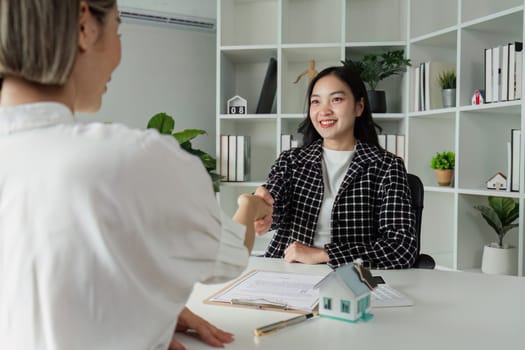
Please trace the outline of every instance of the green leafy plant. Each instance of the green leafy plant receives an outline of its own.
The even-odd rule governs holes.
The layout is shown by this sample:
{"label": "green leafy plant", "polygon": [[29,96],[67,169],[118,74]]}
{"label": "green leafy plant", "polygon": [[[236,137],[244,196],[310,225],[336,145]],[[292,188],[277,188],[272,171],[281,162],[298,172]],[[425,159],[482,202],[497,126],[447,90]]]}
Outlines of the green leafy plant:
{"label": "green leafy plant", "polygon": [[450,70],[446,71],[443,71],[438,77],[439,85],[440,85],[442,89],[455,89],[456,87],[456,74],[454,70]]}
{"label": "green leafy plant", "polygon": [[455,168],[455,153],[450,151],[444,151],[440,153],[438,151],[435,156],[431,158],[431,163],[430,165],[432,169],[440,170],[453,169]]}
{"label": "green leafy plant", "polygon": [[173,133],[175,122],[173,118],[165,113],[158,113],[151,118],[147,124],[147,128],[152,128],[157,130],[162,134],[172,135],[177,140],[181,147],[183,149],[190,153],[199,157],[211,178],[213,185],[214,192],[219,192],[219,185],[222,177],[215,172],[216,168],[216,159],[207,153],[201,150],[193,148],[191,142],[193,139],[200,135],[206,134],[206,131],[199,129],[186,129]]}
{"label": "green leafy plant", "polygon": [[340,63],[359,73],[364,82],[367,82],[371,90],[375,90],[380,81],[390,76],[400,74],[406,70],[406,67],[411,65],[411,60],[404,57],[404,50],[398,50],[390,51],[380,54],[367,54],[360,60],[353,60],[348,58]]}
{"label": "green leafy plant", "polygon": [[500,248],[503,248],[503,239],[506,233],[513,228],[519,226],[518,224],[513,222],[519,217],[519,203],[512,198],[504,197],[495,197],[489,196],[488,199],[489,206],[479,205],[474,206],[474,208],[481,212],[482,216],[485,220],[495,231],[498,236],[498,243]]}

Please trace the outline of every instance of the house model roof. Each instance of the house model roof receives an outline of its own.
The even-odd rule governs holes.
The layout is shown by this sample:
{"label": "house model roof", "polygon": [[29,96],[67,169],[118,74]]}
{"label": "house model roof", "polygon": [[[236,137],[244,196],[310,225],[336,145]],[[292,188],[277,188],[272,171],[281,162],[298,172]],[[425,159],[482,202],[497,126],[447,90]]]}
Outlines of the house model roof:
{"label": "house model roof", "polygon": [[228,100],[228,103],[231,102],[238,100],[241,101],[246,102],[246,99],[243,98],[238,95],[236,95],[234,96]]}
{"label": "house model roof", "polygon": [[498,177],[501,177],[506,180],[507,178],[503,173],[499,172],[497,173],[487,180],[488,181],[495,179]]}
{"label": "house model roof", "polygon": [[324,279],[317,283],[316,288],[320,288],[324,285],[329,281],[334,279],[338,280],[345,285],[351,290],[353,294],[357,297],[370,292],[368,286],[363,282],[361,280],[357,272],[355,271],[353,262],[349,264],[345,265],[338,268],[327,275]]}

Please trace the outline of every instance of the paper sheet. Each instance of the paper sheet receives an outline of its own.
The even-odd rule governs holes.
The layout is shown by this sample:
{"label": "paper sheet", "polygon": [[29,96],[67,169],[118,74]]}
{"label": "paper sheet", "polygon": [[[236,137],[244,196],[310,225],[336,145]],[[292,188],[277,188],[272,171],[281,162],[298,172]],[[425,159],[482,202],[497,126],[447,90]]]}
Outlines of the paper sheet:
{"label": "paper sheet", "polygon": [[317,306],[319,298],[319,290],[312,288],[325,276],[291,273],[260,271],[254,271],[229,287],[223,290],[210,298],[208,301],[230,303],[235,299],[256,304],[274,304],[285,305],[286,309],[290,309],[306,311],[311,311]]}

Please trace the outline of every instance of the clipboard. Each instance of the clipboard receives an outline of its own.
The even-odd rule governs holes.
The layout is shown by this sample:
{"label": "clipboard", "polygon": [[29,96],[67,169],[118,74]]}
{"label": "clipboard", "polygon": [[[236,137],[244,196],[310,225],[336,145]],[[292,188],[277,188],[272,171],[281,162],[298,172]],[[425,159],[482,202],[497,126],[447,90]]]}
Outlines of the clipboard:
{"label": "clipboard", "polygon": [[319,298],[319,290],[313,288],[325,275],[315,275],[284,272],[280,272],[257,270],[252,270],[213,294],[202,302],[206,304],[264,310],[273,311],[302,314],[307,314],[317,310]]}

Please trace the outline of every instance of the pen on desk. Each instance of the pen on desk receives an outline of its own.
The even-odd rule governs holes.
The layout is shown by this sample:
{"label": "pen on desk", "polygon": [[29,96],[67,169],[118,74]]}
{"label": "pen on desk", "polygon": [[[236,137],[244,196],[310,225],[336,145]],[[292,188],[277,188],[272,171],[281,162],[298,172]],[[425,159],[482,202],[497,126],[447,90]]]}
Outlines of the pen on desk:
{"label": "pen on desk", "polygon": [[235,298],[231,300],[231,304],[248,306],[258,308],[258,309],[273,308],[285,310],[287,309],[287,305],[285,304],[274,302],[263,300],[236,299]]}
{"label": "pen on desk", "polygon": [[302,315],[286,320],[277,322],[258,328],[253,331],[256,336],[262,336],[278,330],[288,326],[300,323],[309,319],[317,315],[317,313],[310,313],[308,314]]}

